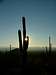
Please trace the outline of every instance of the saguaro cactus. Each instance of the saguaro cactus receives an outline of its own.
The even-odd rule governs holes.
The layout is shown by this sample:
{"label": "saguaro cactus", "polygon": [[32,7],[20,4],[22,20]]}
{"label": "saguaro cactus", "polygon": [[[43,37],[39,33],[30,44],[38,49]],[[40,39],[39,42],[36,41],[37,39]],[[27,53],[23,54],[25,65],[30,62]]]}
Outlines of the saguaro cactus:
{"label": "saguaro cactus", "polygon": [[23,59],[22,56],[23,56],[22,53],[23,55],[22,48],[22,39],[21,34],[21,30],[18,30],[19,42],[19,46],[20,52],[19,63],[22,64],[23,63]]}
{"label": "saguaro cactus", "polygon": [[29,42],[29,38],[30,37],[26,36],[26,28],[25,21],[25,17],[22,17],[23,29],[23,47],[24,51],[26,51],[28,47]]}
{"label": "saguaro cactus", "polygon": [[25,64],[27,60],[27,50],[29,42],[29,38],[30,37],[26,36],[26,28],[25,21],[25,17],[22,17],[23,29],[23,63]]}
{"label": "saguaro cactus", "polygon": [[49,54],[51,54],[51,37],[49,35]]}
{"label": "saguaro cactus", "polygon": [[18,30],[19,40],[19,47],[22,52],[22,39],[21,34],[21,30]]}
{"label": "saguaro cactus", "polygon": [[11,43],[10,45],[10,54],[11,52]]}
{"label": "saguaro cactus", "polygon": [[11,50],[11,43],[10,45],[10,52]]}
{"label": "saguaro cactus", "polygon": [[25,44],[26,32],[25,20],[25,17],[22,17],[23,29],[23,48],[25,48]]}
{"label": "saguaro cactus", "polygon": [[[18,35],[19,35],[19,48],[20,48],[20,54],[22,54],[22,60],[23,60],[23,63],[26,63],[26,59],[28,59],[26,58],[27,57],[27,49],[29,44],[29,37],[28,36],[26,36],[26,25],[25,25],[25,17],[22,17],[22,24],[23,24],[23,35],[22,36],[23,36],[23,44],[22,44],[21,30],[18,30]],[[23,54],[22,53],[23,53]]]}

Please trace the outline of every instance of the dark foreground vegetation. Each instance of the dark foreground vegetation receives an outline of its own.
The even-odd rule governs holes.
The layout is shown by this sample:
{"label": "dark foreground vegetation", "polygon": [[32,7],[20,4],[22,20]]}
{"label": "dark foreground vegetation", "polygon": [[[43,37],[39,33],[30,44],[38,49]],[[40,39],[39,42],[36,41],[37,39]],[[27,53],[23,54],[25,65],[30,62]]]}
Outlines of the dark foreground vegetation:
{"label": "dark foreground vegetation", "polygon": [[[22,30],[18,30],[19,42],[19,49],[17,48],[13,50],[11,50],[11,44],[10,47],[10,51],[4,52],[0,52],[0,74],[9,75],[14,74],[12,75],[17,75],[24,74],[22,75],[27,74],[25,75],[29,74],[27,75],[31,74],[32,75],[32,74],[37,75],[47,75],[50,74],[48,75],[56,73],[55,69],[56,71],[56,52],[54,51],[52,52],[51,42],[50,39],[50,35],[49,38],[49,53],[47,50],[47,46],[46,48],[46,52],[40,51],[35,51],[37,52],[32,51],[32,52],[29,51],[27,52],[28,47],[29,43],[29,36],[26,35],[26,28],[25,21],[25,17],[22,17],[23,28],[22,26],[23,30],[23,32],[20,31]],[[21,36],[21,33],[23,33],[23,35]],[[22,37],[23,36],[23,39],[22,41]],[[22,43],[23,42],[23,45]]]}
{"label": "dark foreground vegetation", "polygon": [[20,64],[20,60],[19,49],[18,48],[11,51],[5,52],[0,52],[0,73],[3,74],[9,75],[12,74],[16,75],[23,74],[36,74],[41,75],[39,74],[44,75],[52,74],[56,73],[55,69],[56,71],[56,52],[55,51],[51,52],[51,55],[49,52],[47,53],[43,51],[38,51],[34,52],[36,51],[30,51],[32,52],[28,51],[27,54],[27,63],[25,64]]}

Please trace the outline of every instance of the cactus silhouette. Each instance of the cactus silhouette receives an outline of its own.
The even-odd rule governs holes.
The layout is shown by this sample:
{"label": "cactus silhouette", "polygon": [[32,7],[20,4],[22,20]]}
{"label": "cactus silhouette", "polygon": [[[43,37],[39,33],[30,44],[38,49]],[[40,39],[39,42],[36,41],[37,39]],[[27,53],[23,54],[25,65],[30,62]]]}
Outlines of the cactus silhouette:
{"label": "cactus silhouette", "polygon": [[11,52],[11,43],[10,45],[10,54]]}
{"label": "cactus silhouette", "polygon": [[10,45],[10,52],[11,50],[11,43]]}
{"label": "cactus silhouette", "polygon": [[21,51],[22,49],[22,39],[21,34],[21,30],[18,30],[19,40],[19,47]]}
{"label": "cactus silhouette", "polygon": [[51,37],[49,35],[49,56],[51,53]]}
{"label": "cactus silhouette", "polygon": [[[26,36],[26,28],[25,21],[25,17],[22,17],[22,21],[23,29],[23,34],[21,37],[21,30],[18,30],[19,42],[20,54],[21,55],[23,64],[25,64],[27,59],[27,50],[29,43],[29,38],[30,37]],[[23,35],[23,40],[22,42],[22,37]],[[23,42],[23,44],[21,43]]]}

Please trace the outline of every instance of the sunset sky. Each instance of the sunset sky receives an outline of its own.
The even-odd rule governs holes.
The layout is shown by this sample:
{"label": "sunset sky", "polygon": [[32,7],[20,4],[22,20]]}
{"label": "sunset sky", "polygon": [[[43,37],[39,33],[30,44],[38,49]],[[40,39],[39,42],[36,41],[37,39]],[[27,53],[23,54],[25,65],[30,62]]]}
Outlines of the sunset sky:
{"label": "sunset sky", "polygon": [[52,46],[55,46],[56,48],[56,0],[0,0],[0,47],[3,46],[9,46],[11,42],[11,45],[14,47],[18,47],[18,29],[22,29],[22,16],[25,16],[26,18],[26,22],[27,36],[28,34],[30,38],[30,42],[29,46],[38,46],[36,47],[42,46],[40,47],[44,46],[48,46],[48,38],[50,34],[51,38]]}

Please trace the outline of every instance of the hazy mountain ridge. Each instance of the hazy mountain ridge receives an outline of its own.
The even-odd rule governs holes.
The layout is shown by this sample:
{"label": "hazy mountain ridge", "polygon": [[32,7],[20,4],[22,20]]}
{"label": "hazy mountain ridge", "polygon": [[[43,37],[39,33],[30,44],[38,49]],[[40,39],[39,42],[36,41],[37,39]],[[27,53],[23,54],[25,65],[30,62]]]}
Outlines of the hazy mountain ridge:
{"label": "hazy mountain ridge", "polygon": [[[30,47],[26,50],[29,51],[46,51],[46,48],[44,47]],[[10,47],[0,47],[0,51],[3,51],[1,52],[6,51],[10,51]],[[54,47],[53,46],[52,51],[55,50],[56,50],[56,47]],[[16,48],[16,47],[12,47],[11,50],[17,49]],[[48,48],[47,49],[48,51]]]}

